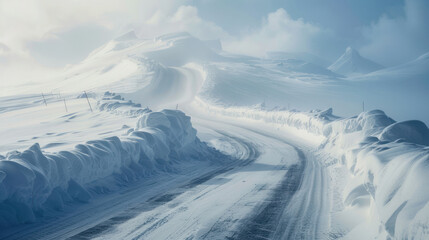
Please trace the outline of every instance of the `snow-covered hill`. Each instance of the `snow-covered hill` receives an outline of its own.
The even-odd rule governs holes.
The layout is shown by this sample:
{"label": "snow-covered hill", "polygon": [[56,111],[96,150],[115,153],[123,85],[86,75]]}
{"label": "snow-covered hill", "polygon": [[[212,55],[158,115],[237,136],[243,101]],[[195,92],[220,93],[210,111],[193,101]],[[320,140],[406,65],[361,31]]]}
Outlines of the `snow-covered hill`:
{"label": "snow-covered hill", "polygon": [[339,74],[346,75],[363,74],[375,71],[384,67],[370,60],[363,57],[354,49],[350,47],[347,47],[346,51],[331,65],[327,68],[330,70]]}

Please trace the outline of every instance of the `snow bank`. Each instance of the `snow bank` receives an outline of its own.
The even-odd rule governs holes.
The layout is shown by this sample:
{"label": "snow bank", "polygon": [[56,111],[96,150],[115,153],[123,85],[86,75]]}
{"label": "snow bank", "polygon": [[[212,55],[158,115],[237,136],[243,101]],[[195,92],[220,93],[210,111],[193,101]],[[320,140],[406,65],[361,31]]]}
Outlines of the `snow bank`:
{"label": "snow bank", "polygon": [[111,93],[107,91],[102,98],[102,99],[97,102],[97,106],[100,111],[106,111],[111,112],[115,114],[124,115],[131,117],[137,117],[142,115],[142,114],[151,112],[151,110],[147,108],[142,108],[140,103],[133,103],[131,100],[125,101],[123,97],[114,93]]}
{"label": "snow bank", "polygon": [[[381,234],[400,239],[427,239],[429,235],[425,227],[429,224],[429,194],[424,190],[429,178],[429,150],[427,146],[429,141],[429,130],[424,123],[416,120],[396,123],[379,110],[365,112],[354,118],[338,120],[328,124],[325,129],[327,140],[323,145],[324,150],[332,153],[345,164],[355,179],[355,183],[351,184],[344,192],[348,205],[353,206],[365,198],[369,200],[370,212],[374,219],[380,219],[380,224],[385,231]],[[366,189],[362,191],[357,195],[358,189]]]}
{"label": "snow bank", "polygon": [[135,129],[131,130],[127,136],[121,138],[111,137],[99,140],[89,141],[84,144],[76,145],[73,150],[54,153],[46,153],[40,148],[39,144],[35,144],[23,152],[10,152],[0,160],[0,226],[4,227],[16,224],[31,222],[43,215],[45,211],[61,210],[66,202],[88,202],[94,192],[109,191],[112,180],[120,184],[156,173],[175,170],[175,164],[183,161],[209,159],[217,152],[200,141],[196,136],[196,130],[191,126],[190,118],[182,112],[175,110],[164,110],[160,112],[146,112],[139,118]]}
{"label": "snow bank", "polygon": [[281,110],[266,110],[262,108],[232,107],[222,107],[209,104],[197,97],[194,102],[198,107],[206,110],[212,113],[237,118],[247,118],[255,120],[260,120],[265,122],[291,126],[295,128],[305,130],[314,134],[322,135],[325,124],[332,120],[338,118],[332,114],[332,108],[324,111],[317,110],[309,112],[289,111]]}
{"label": "snow bank", "polygon": [[340,164],[345,164],[353,178],[344,191],[344,204],[349,207],[357,205],[361,207],[367,207],[370,214],[367,222],[379,219],[381,232],[375,233],[377,238],[420,239],[429,239],[429,233],[426,228],[429,224],[429,192],[425,191],[429,178],[429,128],[422,122],[417,120],[401,122],[396,122],[380,110],[366,111],[352,118],[342,119],[332,116],[332,109],[325,111],[302,112],[278,110],[271,111],[263,109],[234,107],[224,108],[210,105],[199,100],[199,105],[214,114],[260,120],[270,123],[282,124],[309,132],[313,134],[323,135],[325,139],[320,146],[321,150],[329,153],[338,159]]}
{"label": "snow bank", "polygon": [[424,145],[429,145],[429,131],[425,124],[419,121],[411,120],[412,121],[399,122],[386,127],[380,135],[380,140],[387,141],[395,141],[401,139],[405,140],[403,141]]}

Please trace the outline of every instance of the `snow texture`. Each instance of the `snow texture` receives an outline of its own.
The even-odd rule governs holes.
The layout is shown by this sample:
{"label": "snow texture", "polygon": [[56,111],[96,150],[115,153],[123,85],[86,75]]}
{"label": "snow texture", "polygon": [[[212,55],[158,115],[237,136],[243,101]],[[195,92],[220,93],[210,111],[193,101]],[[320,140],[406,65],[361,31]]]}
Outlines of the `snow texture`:
{"label": "snow texture", "polygon": [[[91,192],[101,187],[109,188],[102,183],[114,179],[117,183],[124,182],[130,182],[142,177],[162,172],[174,171],[174,165],[182,161],[208,159],[217,152],[196,138],[196,130],[191,126],[190,118],[180,111],[176,110],[163,110],[159,112],[152,112],[143,108],[139,113],[143,113],[137,122],[135,129],[131,129],[126,137],[110,137],[98,140],[89,141],[83,144],[77,144],[73,150],[50,153],[44,152],[37,143],[23,152],[13,151],[6,154],[0,162],[0,226],[4,227],[21,223],[33,222],[47,210],[61,210],[67,202],[87,202],[91,200]],[[125,104],[121,99],[115,102],[115,96],[108,97],[107,92],[100,106],[104,109],[112,109]]]}
{"label": "snow texture", "polygon": [[[320,146],[321,150],[329,153],[340,160],[341,164],[345,165],[354,178],[354,182],[344,189],[344,203],[350,207],[357,205],[363,205],[369,208],[370,216],[368,222],[378,218],[380,226],[384,231],[377,233],[379,238],[418,239],[427,239],[429,235],[426,227],[429,223],[429,193],[423,190],[429,179],[429,147],[429,128],[422,122],[417,120],[400,122],[396,122],[380,110],[364,112],[355,117],[343,119],[332,115],[332,110],[307,112],[287,111],[241,108],[223,108],[201,103],[198,105],[203,107],[213,114],[219,114],[231,117],[259,120],[279,126],[285,125],[306,131],[316,135],[323,135],[324,140]],[[369,203],[365,204],[366,198]]]}

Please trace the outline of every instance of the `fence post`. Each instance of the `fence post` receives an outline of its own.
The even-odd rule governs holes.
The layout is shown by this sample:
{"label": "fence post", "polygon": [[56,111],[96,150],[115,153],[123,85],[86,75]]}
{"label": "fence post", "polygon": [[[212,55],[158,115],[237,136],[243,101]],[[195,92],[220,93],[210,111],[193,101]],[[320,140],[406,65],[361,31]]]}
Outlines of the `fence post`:
{"label": "fence post", "polygon": [[84,93],[86,97],[88,104],[90,108],[91,112],[93,112],[90,102],[87,95],[86,91],[84,91]]}
{"label": "fence post", "polygon": [[44,96],[43,92],[42,91],[42,95],[45,106],[47,106],[47,103]]}
{"label": "fence post", "polygon": [[64,103],[66,112],[68,112],[68,111],[65,98],[63,99]]}

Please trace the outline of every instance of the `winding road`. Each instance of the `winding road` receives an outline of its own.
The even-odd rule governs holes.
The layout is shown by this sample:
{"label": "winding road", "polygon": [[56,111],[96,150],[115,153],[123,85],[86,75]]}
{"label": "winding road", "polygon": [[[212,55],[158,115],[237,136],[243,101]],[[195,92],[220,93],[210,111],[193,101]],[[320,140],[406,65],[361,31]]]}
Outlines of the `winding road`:
{"label": "winding road", "polygon": [[[220,164],[212,164],[203,162],[186,165],[177,174],[169,174],[138,182],[125,187],[121,191],[94,199],[91,203],[71,207],[65,210],[63,215],[50,218],[44,222],[20,226],[0,233],[1,239],[244,239],[327,239],[329,230],[330,197],[326,169],[320,164],[311,148],[297,140],[298,136],[283,134],[275,134],[263,126],[256,127],[247,123],[241,123],[235,119],[217,119],[201,113],[190,106],[186,107],[198,90],[195,86],[201,86],[203,81],[199,72],[190,68],[172,69],[184,75],[179,78],[185,96],[170,98],[181,99],[185,106],[183,110],[192,117],[193,124],[202,140],[209,142],[216,141],[229,150],[233,157],[218,160]],[[152,89],[152,91],[171,92],[171,86],[168,90]],[[158,83],[154,88],[166,85]]]}
{"label": "winding road", "polygon": [[96,199],[91,203],[80,206],[71,213],[45,223],[23,227],[2,234],[3,239],[225,239],[317,239],[323,237],[329,220],[323,211],[329,211],[329,203],[327,199],[326,181],[323,169],[314,158],[311,152],[292,145],[286,137],[274,136],[268,132],[235,123],[193,118],[193,121],[203,140],[220,139],[234,149],[235,160],[226,159],[227,164],[208,166],[190,166],[180,174],[171,176],[161,176],[157,179],[136,184],[106,198]]}

